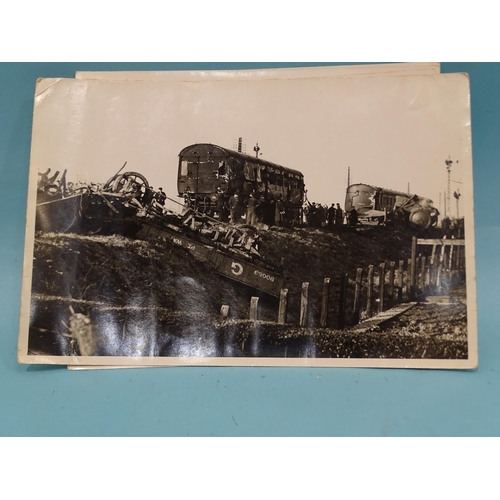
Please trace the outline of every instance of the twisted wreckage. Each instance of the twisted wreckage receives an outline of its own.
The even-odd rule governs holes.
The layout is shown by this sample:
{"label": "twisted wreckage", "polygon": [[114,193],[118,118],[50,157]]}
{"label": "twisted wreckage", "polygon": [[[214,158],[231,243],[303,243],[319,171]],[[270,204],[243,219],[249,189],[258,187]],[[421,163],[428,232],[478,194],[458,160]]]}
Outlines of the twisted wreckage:
{"label": "twisted wreckage", "polygon": [[73,232],[81,234],[118,234],[129,237],[155,241],[168,240],[185,249],[192,257],[210,264],[216,272],[225,277],[274,296],[279,296],[284,282],[283,271],[280,267],[267,262],[260,256],[258,232],[251,226],[227,224],[185,206],[180,214],[165,208],[166,195],[161,189],[153,191],[145,177],[137,172],[119,172],[103,185],[83,183],[74,184],[66,181],[66,171],[60,176],[58,172],[51,176],[49,171],[39,175],[37,190],[36,231],[51,232]]}

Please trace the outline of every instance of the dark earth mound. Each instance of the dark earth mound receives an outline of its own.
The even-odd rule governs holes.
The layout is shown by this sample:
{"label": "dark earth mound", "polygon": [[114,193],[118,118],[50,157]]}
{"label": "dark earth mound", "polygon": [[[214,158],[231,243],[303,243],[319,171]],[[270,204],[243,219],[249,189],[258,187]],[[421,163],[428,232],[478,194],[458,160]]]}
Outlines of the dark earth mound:
{"label": "dark earth mound", "polygon": [[[285,269],[285,285],[289,290],[287,325],[275,325],[279,300],[217,275],[208,263],[198,261],[192,255],[168,241],[155,243],[116,236],[86,236],[69,234],[39,233],[35,239],[30,341],[30,352],[69,356],[75,353],[75,343],[66,337],[70,304],[75,311],[89,316],[97,339],[97,355],[184,356],[395,357],[447,357],[441,347],[428,349],[414,337],[393,332],[382,337],[380,333],[367,334],[361,339],[348,332],[336,332],[340,279],[347,272],[351,284],[348,288],[347,307],[348,324],[351,312],[356,269],[410,258],[413,232],[382,227],[347,229],[333,233],[322,230],[273,228],[260,234],[260,252],[263,258]],[[332,279],[328,329],[318,329],[324,277]],[[298,322],[302,282],[309,282],[309,311],[306,329],[295,327]],[[259,319],[267,323],[248,323],[251,296],[259,296]],[[220,309],[222,304],[229,305],[229,319],[221,320]],[[422,237],[440,237],[430,233]]]}

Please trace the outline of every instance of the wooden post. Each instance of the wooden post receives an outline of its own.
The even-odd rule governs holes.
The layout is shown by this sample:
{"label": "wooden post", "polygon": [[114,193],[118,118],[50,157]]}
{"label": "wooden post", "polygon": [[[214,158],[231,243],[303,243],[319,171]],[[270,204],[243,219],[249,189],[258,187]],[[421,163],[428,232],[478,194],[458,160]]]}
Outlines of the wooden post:
{"label": "wooden post", "polygon": [[424,284],[426,293],[430,288],[431,286],[431,260],[430,256],[428,262],[426,259],[426,264],[427,268],[425,271],[425,279]]}
{"label": "wooden post", "polygon": [[429,268],[429,288],[432,290],[435,284],[436,272],[437,267],[436,264],[436,251],[437,245],[433,243],[432,251],[430,259]]}
{"label": "wooden post", "polygon": [[380,264],[379,269],[379,303],[378,312],[380,313],[384,311],[384,300],[385,278],[385,262]]}
{"label": "wooden post", "polygon": [[259,298],[257,297],[253,297],[251,298],[250,307],[250,320],[255,321],[258,319],[258,304]]}
{"label": "wooden post", "polygon": [[[465,246],[462,246],[461,249],[460,259],[459,264],[462,276],[465,277],[466,263],[466,250]],[[465,239],[464,242],[465,244]]]}
{"label": "wooden post", "polygon": [[404,260],[400,260],[399,262],[398,269],[398,302],[401,302],[403,299],[403,286],[404,280],[403,282],[404,268]]}
{"label": "wooden post", "polygon": [[362,267],[357,269],[356,278],[355,289],[354,302],[353,311],[354,319],[353,317],[354,323],[358,323],[360,315],[360,303],[362,283],[362,275],[363,271]]}
{"label": "wooden post", "polygon": [[417,257],[416,254],[417,244],[417,240],[416,236],[413,236],[412,241],[411,259],[410,278],[410,296],[412,300],[415,295],[416,275],[417,270],[416,261]]}
{"label": "wooden post", "polygon": [[320,320],[320,327],[326,327],[328,320],[329,292],[330,294],[330,278],[324,278],[323,290],[322,299],[322,306]]}
{"label": "wooden post", "polygon": [[461,262],[461,258],[460,260],[462,246],[458,245],[455,252],[455,269],[460,270]]}
{"label": "wooden post", "polygon": [[412,260],[411,258],[407,260],[407,265],[406,286],[406,294],[405,299],[406,301],[410,301],[414,298],[413,297],[412,293],[413,289],[411,282],[413,276],[412,265]]}
{"label": "wooden post", "polygon": [[[457,284],[461,278],[459,277],[464,277],[465,263],[465,246],[460,245],[456,247],[455,268],[457,271],[456,276]],[[457,239],[462,239],[462,229],[459,225]],[[465,238],[464,240],[463,239],[465,245]],[[463,260],[462,258],[463,255]]]}
{"label": "wooden post", "polygon": [[[451,276],[451,271],[453,268],[453,261],[454,247],[453,240],[450,245],[449,256],[448,270],[449,270]],[[454,237],[451,238],[454,239]]]}
{"label": "wooden post", "polygon": [[445,251],[445,247],[444,245],[440,248],[441,252],[439,256],[439,261],[437,269],[436,278],[436,282],[435,284],[437,288],[441,287],[441,275],[444,258]]}
{"label": "wooden post", "polygon": [[429,287],[432,291],[435,285],[436,271],[437,267],[435,263],[435,254],[434,257],[431,256],[429,264],[428,274],[429,276]]}
{"label": "wooden post", "polygon": [[306,326],[307,319],[308,297],[308,291],[309,283],[305,281],[302,285],[301,296],[300,319],[300,326],[302,327]]}
{"label": "wooden post", "polygon": [[339,303],[338,325],[338,329],[343,330],[345,323],[346,298],[347,294],[348,274],[343,274],[342,276]]}
{"label": "wooden post", "polygon": [[420,278],[421,258],[421,256],[417,256],[415,263],[414,275],[415,277],[415,282],[413,287],[414,291],[414,296],[415,298],[418,294],[420,287],[419,288]]}
{"label": "wooden post", "polygon": [[287,306],[288,293],[288,289],[281,289],[280,294],[279,308],[278,315],[278,324],[285,324],[286,320]]}
{"label": "wooden post", "polygon": [[432,265],[434,265],[435,261],[436,248],[436,244],[434,244],[432,250],[431,258],[430,263]]}
{"label": "wooden post", "polygon": [[394,303],[394,288],[395,266],[395,262],[391,261],[389,265],[389,279],[388,288],[389,302],[388,304],[389,308],[393,307]]}
{"label": "wooden post", "polygon": [[367,296],[367,300],[366,313],[368,318],[372,317],[373,287],[373,276],[374,266],[369,264],[368,271]]}
{"label": "wooden post", "polygon": [[426,256],[422,256],[421,259],[420,264],[421,274],[420,285],[420,289],[422,293],[425,293],[426,277]]}
{"label": "wooden post", "polygon": [[229,313],[229,305],[222,305],[221,308],[220,313],[222,317],[228,317]]}

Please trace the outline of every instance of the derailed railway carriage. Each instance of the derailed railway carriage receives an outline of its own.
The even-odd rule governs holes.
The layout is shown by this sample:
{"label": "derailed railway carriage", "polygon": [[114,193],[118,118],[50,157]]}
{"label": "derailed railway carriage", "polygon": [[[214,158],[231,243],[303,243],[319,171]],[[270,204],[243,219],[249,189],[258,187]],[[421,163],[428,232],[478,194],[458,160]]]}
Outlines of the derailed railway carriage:
{"label": "derailed railway carriage", "polygon": [[417,228],[424,229],[437,225],[439,212],[433,205],[433,201],[428,198],[364,184],[353,184],[348,187],[346,193],[345,209],[348,214],[354,207],[357,211],[360,222],[373,223],[399,222],[404,225],[409,225]]}
{"label": "derailed railway carriage", "polygon": [[188,146],[179,153],[178,184],[178,194],[183,197],[191,205],[213,215],[217,210],[217,203],[218,193],[222,193],[227,199],[236,193],[244,199],[252,195],[263,203],[272,203],[281,200],[288,220],[300,217],[305,192],[304,177],[301,172],[284,167],[259,158],[254,157],[211,144],[202,143]]}

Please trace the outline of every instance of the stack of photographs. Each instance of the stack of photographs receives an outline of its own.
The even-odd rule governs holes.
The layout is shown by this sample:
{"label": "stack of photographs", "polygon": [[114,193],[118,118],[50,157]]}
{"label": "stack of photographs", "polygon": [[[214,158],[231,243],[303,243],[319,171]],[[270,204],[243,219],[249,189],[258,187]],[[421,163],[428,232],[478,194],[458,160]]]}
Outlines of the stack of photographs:
{"label": "stack of photographs", "polygon": [[470,100],[467,74],[442,74],[435,62],[255,70],[135,72],[80,72],[72,79],[39,79],[35,93],[18,361],[22,363],[64,364],[74,369],[179,365],[438,368],[469,369],[477,367],[477,338]]}

